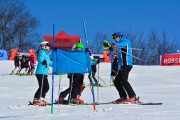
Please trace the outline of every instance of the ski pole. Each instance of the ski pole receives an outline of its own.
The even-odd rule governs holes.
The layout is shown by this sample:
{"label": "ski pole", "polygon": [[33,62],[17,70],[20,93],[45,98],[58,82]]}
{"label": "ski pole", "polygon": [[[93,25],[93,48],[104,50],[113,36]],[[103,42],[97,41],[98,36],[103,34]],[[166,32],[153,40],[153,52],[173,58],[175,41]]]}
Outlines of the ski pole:
{"label": "ski pole", "polygon": [[40,97],[41,99],[42,93],[43,86],[44,82],[43,84],[44,78],[44,73],[42,77],[41,86]]}
{"label": "ski pole", "polygon": [[59,105],[60,95],[60,89],[61,79],[61,75],[60,73],[59,83],[58,96],[58,103]]}
{"label": "ski pole", "polygon": [[71,75],[70,87],[69,100],[68,101],[70,105],[70,103],[72,92],[72,87],[74,74]]}
{"label": "ski pole", "polygon": [[98,65],[98,81],[97,94],[97,103],[99,103],[99,63]]}
{"label": "ski pole", "polygon": [[105,85],[107,83],[101,78],[97,76]]}
{"label": "ski pole", "polygon": [[116,49],[128,55],[133,57],[134,58],[138,60],[143,61],[143,60],[133,55],[129,54],[126,53],[128,52],[125,52],[117,48]]}
{"label": "ski pole", "polygon": [[118,47],[118,49],[122,49],[121,48],[125,49],[136,50],[140,50],[144,51],[148,49],[142,48],[130,48],[122,47]]}

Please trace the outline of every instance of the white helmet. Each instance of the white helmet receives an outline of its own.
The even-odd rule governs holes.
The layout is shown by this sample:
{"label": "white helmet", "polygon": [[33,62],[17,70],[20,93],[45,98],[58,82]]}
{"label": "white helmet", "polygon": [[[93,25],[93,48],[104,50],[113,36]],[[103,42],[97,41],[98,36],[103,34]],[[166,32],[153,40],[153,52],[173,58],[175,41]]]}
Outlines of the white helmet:
{"label": "white helmet", "polygon": [[46,49],[46,46],[50,46],[49,42],[45,41],[44,41],[40,43],[40,48],[42,49]]}

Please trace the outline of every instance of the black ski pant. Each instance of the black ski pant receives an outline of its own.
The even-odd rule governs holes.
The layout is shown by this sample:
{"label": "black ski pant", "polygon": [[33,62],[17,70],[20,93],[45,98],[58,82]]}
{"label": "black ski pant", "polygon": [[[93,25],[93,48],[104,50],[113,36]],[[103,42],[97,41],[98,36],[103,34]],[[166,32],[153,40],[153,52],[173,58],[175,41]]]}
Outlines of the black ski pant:
{"label": "black ski pant", "polygon": [[132,87],[128,81],[129,72],[131,71],[132,67],[133,66],[125,65],[127,66],[122,66],[118,73],[118,74],[114,81],[114,84],[119,93],[120,97],[123,98],[131,97],[136,96],[136,95]]}
{"label": "black ski pant", "polygon": [[112,64],[112,68],[111,75],[116,77],[118,73],[118,62],[116,61],[115,60]]}
{"label": "black ski pant", "polygon": [[67,89],[60,93],[59,99],[61,97],[65,98],[70,92],[72,81],[71,77],[70,79],[69,77],[69,87]]}
{"label": "black ski pant", "polygon": [[70,82],[69,87],[70,88],[68,88],[64,91],[60,93],[60,97],[61,96],[65,98],[70,92],[71,88],[71,83],[72,85],[71,99],[72,98],[76,98],[78,94],[79,95],[80,95],[82,91],[82,87],[84,78],[84,75],[79,73],[75,73],[74,75],[73,73],[71,77],[69,77]]}
{"label": "black ski pant", "polygon": [[35,99],[40,99],[40,97],[45,98],[46,94],[47,93],[49,89],[49,85],[47,75],[40,74],[36,74],[36,75],[38,82],[39,87],[34,96]]}

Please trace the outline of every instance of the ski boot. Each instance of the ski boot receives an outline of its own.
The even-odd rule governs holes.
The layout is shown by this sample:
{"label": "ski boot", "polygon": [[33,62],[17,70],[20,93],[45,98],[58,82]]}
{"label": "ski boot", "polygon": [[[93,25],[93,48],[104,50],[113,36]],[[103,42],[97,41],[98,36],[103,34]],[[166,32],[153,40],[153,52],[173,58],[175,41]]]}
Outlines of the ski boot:
{"label": "ski boot", "polygon": [[39,105],[39,103],[40,103],[38,99],[35,99],[32,104],[32,105],[36,105],[34,106]]}
{"label": "ski boot", "polygon": [[120,98],[113,102],[114,104],[118,104],[122,103],[127,99],[125,98]]}
{"label": "ski boot", "polygon": [[104,87],[102,85],[97,82],[95,82],[94,86]]}
{"label": "ski boot", "polygon": [[10,74],[10,75],[14,75],[14,74],[13,70]]}
{"label": "ski boot", "polygon": [[43,106],[44,104],[44,106],[49,105],[51,104],[44,100],[41,100],[40,104]]}
{"label": "ski boot", "polygon": [[17,75],[21,75],[21,73],[19,71],[15,74]]}
{"label": "ski boot", "polygon": [[79,95],[76,97],[76,102],[77,100],[79,104],[84,104],[86,102],[82,99],[81,99]]}
{"label": "ski boot", "polygon": [[58,104],[64,104],[64,100],[65,102],[64,97],[60,96],[58,101],[57,99],[55,103]]}
{"label": "ski boot", "polygon": [[137,101],[136,97],[132,96],[134,97],[128,97],[130,98],[123,101],[121,102],[129,104],[130,103],[136,103]]}
{"label": "ski boot", "polygon": [[76,100],[76,98],[71,98],[70,103],[75,104],[79,104],[79,101]]}

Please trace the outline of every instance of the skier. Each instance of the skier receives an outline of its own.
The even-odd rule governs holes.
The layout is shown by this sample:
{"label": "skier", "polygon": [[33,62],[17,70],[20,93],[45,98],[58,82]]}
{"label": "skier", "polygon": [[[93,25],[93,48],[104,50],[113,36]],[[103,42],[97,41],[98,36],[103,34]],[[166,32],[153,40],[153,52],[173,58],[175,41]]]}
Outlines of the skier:
{"label": "skier", "polygon": [[113,81],[114,81],[118,73],[118,71],[119,67],[118,69],[119,64],[119,60],[116,54],[113,54],[112,57],[112,64],[111,77]]}
{"label": "skier", "polygon": [[[59,103],[62,104],[63,104],[65,97],[69,94],[71,94],[71,98],[67,98],[70,99],[70,103],[77,104],[77,103],[80,104],[78,103],[83,104],[84,102],[84,100],[80,98],[81,95],[83,90],[85,87],[85,85],[83,83],[84,78],[84,74],[82,73],[76,73],[72,74],[68,74],[69,82],[70,80],[69,88],[68,88],[64,91],[60,93],[59,98]],[[77,43],[75,46],[75,50],[84,50],[84,45],[80,43]],[[72,86],[72,90],[71,92],[71,88]]]}
{"label": "skier", "polygon": [[29,66],[30,58],[29,56],[25,56],[25,68],[26,68],[23,74],[26,75],[27,75],[29,70],[30,70],[30,64]]}
{"label": "skier", "polygon": [[[94,86],[98,86],[98,82],[95,76],[95,75],[97,71],[97,67],[96,67],[98,63],[99,65],[100,61],[98,58],[97,60],[93,57],[95,56],[90,56],[91,62],[92,76],[93,79],[95,83]],[[90,75],[88,75],[89,80],[90,79]],[[99,84],[99,86],[103,86],[101,85]]]}
{"label": "skier", "polygon": [[20,58],[19,54],[19,52],[14,58],[14,63],[15,67],[10,74],[10,75],[14,75],[14,73],[16,70],[17,69],[18,69],[16,74],[17,74],[19,69],[20,69],[20,63],[19,65],[20,60],[19,56]]}
{"label": "skier", "polygon": [[29,64],[29,58],[27,56],[23,55],[22,56],[21,60],[20,58],[20,62],[21,66],[20,64],[20,69],[18,70],[17,75],[21,75],[21,70],[25,68],[26,68],[23,74],[25,75],[25,73],[26,75],[28,70],[29,66],[28,68]]}
{"label": "skier", "polygon": [[113,34],[112,35],[112,36],[116,43],[112,44],[110,48],[110,50],[116,51],[118,56],[119,61],[121,66],[116,78],[115,77],[114,84],[115,86],[118,92],[119,92],[120,98],[113,102],[117,104],[123,102],[131,103],[136,102],[136,95],[132,87],[128,81],[129,72],[130,72],[133,66],[132,62],[132,55],[131,44],[130,40],[124,38],[121,32],[117,32]]}
{"label": "skier", "polygon": [[30,67],[28,73],[28,75],[34,75],[34,73],[36,62],[34,60],[34,55],[31,55],[30,58],[29,63],[30,61]]}
{"label": "skier", "polygon": [[50,44],[46,41],[44,41],[40,43],[40,49],[37,51],[38,63],[36,71],[36,75],[39,87],[36,92],[34,96],[33,106],[34,105],[45,105],[49,103],[44,100],[47,92],[48,92],[49,88],[48,77],[48,70],[49,66],[52,66],[52,61],[51,61],[49,56]]}

